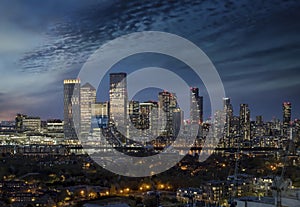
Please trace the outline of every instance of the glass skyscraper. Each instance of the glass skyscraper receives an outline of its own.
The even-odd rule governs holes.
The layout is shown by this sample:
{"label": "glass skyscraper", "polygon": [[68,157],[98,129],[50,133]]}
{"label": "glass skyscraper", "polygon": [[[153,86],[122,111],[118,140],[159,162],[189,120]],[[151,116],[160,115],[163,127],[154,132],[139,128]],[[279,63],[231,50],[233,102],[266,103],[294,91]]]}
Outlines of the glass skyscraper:
{"label": "glass skyscraper", "polygon": [[248,104],[240,104],[240,118],[239,116],[240,124],[240,133],[243,140],[244,141],[250,141],[250,111],[248,107]]}
{"label": "glass skyscraper", "polygon": [[110,122],[115,126],[120,129],[126,127],[127,123],[126,124],[127,116],[127,86],[126,73],[111,73],[110,76],[110,89],[109,93],[110,103]]}
{"label": "glass skyscraper", "polygon": [[80,136],[83,138],[87,138],[91,129],[91,125],[92,109],[92,103],[93,105],[96,101],[96,90],[91,84],[87,83],[82,86],[81,85],[80,94],[80,101],[81,121],[81,127]]}
{"label": "glass skyscraper", "polygon": [[190,120],[192,124],[199,124],[203,123],[203,97],[201,96],[199,96],[199,88],[192,87],[190,90]]}
{"label": "glass skyscraper", "polygon": [[80,80],[74,79],[76,80],[64,80],[64,135],[65,139],[76,139],[78,138],[77,134],[79,133],[80,129]]}
{"label": "glass skyscraper", "polygon": [[290,125],[291,119],[291,112],[292,106],[290,102],[285,102],[282,104],[283,116],[283,125],[282,129],[283,135],[287,136],[288,132],[288,129]]}

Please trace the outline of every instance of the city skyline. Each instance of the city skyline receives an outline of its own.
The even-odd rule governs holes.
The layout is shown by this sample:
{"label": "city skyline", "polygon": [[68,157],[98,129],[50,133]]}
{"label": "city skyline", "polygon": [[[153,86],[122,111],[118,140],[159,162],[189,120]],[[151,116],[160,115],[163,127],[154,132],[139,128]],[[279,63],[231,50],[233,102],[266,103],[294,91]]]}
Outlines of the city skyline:
{"label": "city skyline", "polygon": [[[115,75],[124,74],[124,77],[117,79],[115,84],[120,88],[119,80],[121,84],[125,80],[124,89],[111,91],[110,89],[110,95],[111,97],[106,100],[99,101],[96,97],[96,89],[91,85],[87,82],[82,85],[79,79],[67,79],[63,81],[64,89],[64,107],[63,118],[57,117],[46,118],[42,120],[53,120],[58,119],[65,120],[72,119],[68,114],[67,110],[71,110],[72,106],[71,101],[72,96],[74,95],[70,95],[75,93],[76,99],[84,93],[84,100],[76,100],[75,108],[78,108],[77,105],[84,108],[86,108],[83,113],[80,109],[76,115],[76,119],[83,116],[84,122],[90,126],[91,122],[91,119],[86,117],[92,117],[92,113],[87,111],[92,111],[92,104],[99,104],[110,103],[112,99],[112,94],[119,93],[126,93],[126,73],[123,72],[119,73],[114,73],[110,74],[111,77]],[[265,121],[270,121],[279,120],[283,122],[284,127],[288,127],[291,121],[299,120],[300,116],[296,117],[293,113],[294,104],[288,101],[283,101],[281,104],[281,116],[277,117],[273,117],[269,120],[266,120],[263,114],[254,115],[250,116],[250,111],[251,107],[247,103],[243,103],[235,104],[239,106],[238,110],[234,110],[232,106],[233,105],[230,97],[223,97],[224,112],[228,113],[228,107],[232,115],[238,115],[242,120],[255,121],[259,117]],[[203,116],[203,96],[199,96],[199,88],[191,87],[190,90],[190,102],[191,104],[189,110],[185,112],[190,115],[183,120],[188,120],[192,122],[196,122],[192,119],[196,119],[195,112],[199,113],[200,123],[210,120],[210,116]],[[127,117],[127,113],[131,110],[127,107],[130,107],[130,102],[144,103],[157,101],[158,103],[160,99],[159,96],[165,92],[169,93],[173,93],[162,90],[158,90],[156,98],[148,99],[138,99],[127,100],[124,95],[124,103],[127,104],[124,112],[125,114],[124,121]],[[15,121],[15,120],[19,113],[20,115],[26,114],[19,111],[14,115],[13,119],[8,120],[4,119],[0,120],[0,121]],[[30,115],[30,117],[36,117],[43,118],[35,113]],[[78,125],[79,129],[84,129],[84,127]],[[91,102],[90,98],[95,100]],[[119,106],[120,102],[115,105]],[[111,84],[110,86],[112,88],[114,87]],[[197,105],[197,108],[194,106]]]}
{"label": "city skyline", "polygon": [[[126,73],[122,72],[118,73],[109,73],[110,79],[110,96],[107,100],[99,101],[96,97],[96,89],[88,82],[81,84],[80,79],[67,79],[63,81],[64,91],[64,119],[65,123],[64,130],[69,131],[74,138],[75,129],[82,131],[87,131],[91,124],[92,117],[96,114],[101,113],[97,107],[101,108],[103,104],[106,105],[108,113],[112,111],[116,111],[115,116],[110,118],[119,120],[123,118],[123,122],[129,118],[131,119],[135,117],[129,117],[131,111],[133,116],[135,112],[135,104],[139,105],[153,103],[163,105],[162,102],[165,98],[164,97],[168,97],[168,103],[172,105],[172,97],[175,97],[174,101],[176,102],[176,94],[171,91],[159,90],[156,94],[156,99],[137,99],[127,100],[127,86]],[[263,114],[256,115],[251,118],[252,111],[247,103],[239,103],[239,110],[234,110],[232,106],[232,102],[230,97],[224,97],[223,100],[224,111],[232,117],[236,116],[239,117],[239,122],[243,124],[242,128],[247,128],[245,138],[249,140],[249,136],[250,125],[244,126],[245,123],[250,124],[250,121],[258,121],[258,120],[267,122],[280,120],[283,124],[283,128],[287,129],[290,125],[291,122],[299,120],[300,117],[293,117],[293,109],[294,105],[288,101],[281,102],[281,117],[274,117],[270,120],[266,120]],[[183,119],[192,122],[201,124],[210,120],[210,115],[203,119],[203,96],[200,96],[198,87],[190,87],[190,108],[186,113],[190,115]],[[1,121],[16,121],[19,115],[27,117],[27,114],[19,112],[15,115],[14,120],[0,120]],[[55,117],[44,119],[45,120],[59,120],[59,117]],[[42,118],[39,116],[34,116],[30,113],[29,118]],[[111,102],[115,102],[116,100],[115,107],[111,107]],[[73,111],[76,109],[74,121],[73,118]],[[180,106],[175,103],[176,107],[180,108]],[[120,112],[120,108],[125,109]],[[72,127],[76,123],[77,127]],[[121,114],[124,118],[120,117]],[[121,105],[125,107],[119,107]]]}
{"label": "city skyline", "polygon": [[0,2],[0,207],[21,207],[35,206],[54,207],[92,206],[99,207],[184,207],[253,207],[300,207],[300,201],[300,28],[300,0],[183,0],[164,1],[156,0],[65,0],[11,0]]}

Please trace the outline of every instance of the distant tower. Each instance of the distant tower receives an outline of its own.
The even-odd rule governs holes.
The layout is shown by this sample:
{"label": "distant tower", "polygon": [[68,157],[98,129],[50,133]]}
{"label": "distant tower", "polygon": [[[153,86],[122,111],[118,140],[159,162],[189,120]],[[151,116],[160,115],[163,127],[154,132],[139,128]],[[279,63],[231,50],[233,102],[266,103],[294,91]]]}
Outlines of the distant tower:
{"label": "distant tower", "polygon": [[240,107],[240,134],[242,138],[243,141],[250,141],[250,111],[248,107],[248,104],[241,104]]}
{"label": "distant tower", "polygon": [[128,115],[130,119],[130,121],[134,127],[138,129],[139,127],[139,118],[140,114],[138,113],[140,113],[139,106],[140,108],[139,103],[139,101],[135,101],[133,100],[129,102]]}
{"label": "distant tower", "polygon": [[80,100],[81,120],[81,129],[80,134],[82,138],[87,138],[88,135],[91,129],[91,125],[92,109],[92,103],[93,105],[96,101],[96,90],[91,84],[87,83],[82,86],[81,85],[80,94]]}
{"label": "distant tower", "polygon": [[223,147],[228,147],[232,146],[231,131],[232,126],[233,112],[233,108],[229,98],[225,97],[227,98],[223,98],[223,106],[226,117],[225,121],[224,130],[224,137]]}
{"label": "distant tower", "polygon": [[259,116],[256,116],[256,125],[261,126],[263,123],[263,118],[260,114]]}
{"label": "distant tower", "polygon": [[203,122],[203,97],[201,96],[199,96],[199,88],[194,88],[193,86],[190,90],[190,105],[191,103],[190,110],[190,120],[192,124],[196,123],[198,124],[202,124]]}
{"label": "distant tower", "polygon": [[159,93],[159,108],[165,113],[165,117],[161,117],[163,116],[159,115],[160,118],[164,118],[166,121],[166,125],[164,129],[162,129],[162,135],[170,138],[171,137],[175,135],[174,133],[173,122],[173,113],[174,111],[177,107],[177,99],[175,94],[167,91],[164,91]]}
{"label": "distant tower", "polygon": [[114,124],[117,128],[120,127],[125,128],[127,124],[126,122],[127,116],[127,82],[126,78],[127,74],[125,73],[111,73],[110,76],[110,89],[109,93],[110,99],[110,117],[112,124]]}
{"label": "distant tower", "polygon": [[65,139],[78,139],[76,131],[76,129],[78,133],[80,129],[80,80],[75,79],[77,80],[64,80],[64,133]]}
{"label": "distant tower", "polygon": [[284,102],[282,106],[283,112],[283,135],[287,135],[289,126],[290,126],[291,118],[291,112],[292,106],[290,102]]}

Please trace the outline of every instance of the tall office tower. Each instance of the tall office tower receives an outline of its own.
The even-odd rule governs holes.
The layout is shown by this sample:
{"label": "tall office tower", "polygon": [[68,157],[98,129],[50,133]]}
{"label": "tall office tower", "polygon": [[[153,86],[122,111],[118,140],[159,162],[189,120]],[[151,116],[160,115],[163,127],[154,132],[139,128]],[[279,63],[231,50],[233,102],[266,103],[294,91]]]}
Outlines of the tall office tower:
{"label": "tall office tower", "polygon": [[248,107],[248,104],[241,104],[240,107],[240,133],[241,137],[244,142],[249,142],[250,140],[250,111]]}
{"label": "tall office tower", "polygon": [[283,105],[283,126],[284,128],[288,128],[290,126],[291,116],[291,112],[292,106],[290,102],[284,102]]}
{"label": "tall office tower", "polygon": [[92,105],[93,104],[96,102],[96,90],[91,84],[87,83],[80,87],[80,102],[81,122],[81,129],[80,134],[81,138],[87,138],[89,134],[91,129],[91,125]]}
{"label": "tall office tower", "polygon": [[159,108],[165,113],[165,117],[161,114],[159,114],[159,118],[164,120],[166,121],[163,121],[165,124],[161,130],[161,135],[165,137],[170,138],[174,136],[173,121],[173,113],[174,111],[177,107],[177,99],[175,94],[167,91],[164,91],[159,93]]}
{"label": "tall office tower", "polygon": [[229,139],[230,140],[229,145],[231,147],[236,147],[236,149],[239,145],[240,137],[239,139],[240,131],[240,120],[239,116],[233,116],[231,122],[231,131],[230,135],[231,135]]}
{"label": "tall office tower", "polygon": [[80,80],[75,79],[77,80],[64,80],[64,133],[65,139],[76,139],[78,138],[77,133],[79,133],[80,129]]}
{"label": "tall office tower", "polygon": [[292,106],[290,102],[285,102],[282,104],[283,108],[282,106],[283,112],[283,120],[282,135],[288,136],[289,129],[291,118],[291,112]]}
{"label": "tall office tower", "polygon": [[146,102],[140,103],[139,123],[139,127],[142,129],[147,129],[154,130],[153,126],[154,127],[157,127],[158,115],[158,103],[153,101],[150,101]]}
{"label": "tall office tower", "polygon": [[111,73],[110,76],[110,89],[109,93],[110,97],[110,120],[112,125],[116,126],[118,130],[123,130],[121,131],[125,132],[127,123],[126,124],[127,118],[127,82],[126,78],[127,74],[125,73]]}
{"label": "tall office tower", "polygon": [[203,122],[203,97],[201,96],[199,96],[199,89],[197,88],[192,87],[190,90],[190,120],[192,124],[202,124]]}
{"label": "tall office tower", "polygon": [[230,147],[230,140],[232,128],[233,109],[231,102],[230,103],[230,98],[225,98],[227,97],[223,98],[223,106],[226,117],[225,116],[224,133],[223,142],[223,147]]}
{"label": "tall office tower", "polygon": [[130,119],[129,121],[131,122],[132,126],[134,126],[137,130],[139,127],[139,121],[140,111],[139,106],[140,108],[139,101],[135,101],[133,100],[129,102],[128,111],[128,115]]}

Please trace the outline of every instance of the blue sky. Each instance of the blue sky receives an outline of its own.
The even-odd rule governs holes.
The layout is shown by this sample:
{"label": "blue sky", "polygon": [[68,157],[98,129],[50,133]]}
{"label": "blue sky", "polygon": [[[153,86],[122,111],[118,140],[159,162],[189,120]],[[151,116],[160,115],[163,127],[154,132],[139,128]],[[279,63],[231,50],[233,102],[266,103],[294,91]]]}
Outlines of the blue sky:
{"label": "blue sky", "polygon": [[[60,0],[46,1],[31,0],[25,1],[0,1],[0,120],[13,119],[14,115],[19,112],[40,116],[44,119],[51,118],[62,118],[63,106],[63,79],[76,77],[82,65],[90,55],[104,43],[115,38],[132,32],[152,30],[170,32],[186,38],[198,45],[210,58],[215,65],[224,84],[227,96],[231,98],[237,113],[239,103],[249,103],[253,117],[262,114],[268,121],[274,116],[281,118],[281,105],[283,101],[291,101],[293,105],[293,117],[300,117],[300,98],[299,94],[300,80],[300,16],[299,12],[300,2],[296,0],[252,1],[248,0],[233,1],[229,0],[221,1],[142,1],[136,0],[128,1],[102,0],[82,1]],[[120,67],[123,71],[128,72],[123,68],[137,68],[132,62],[126,62]],[[154,58],[147,61],[157,62],[157,66],[167,65],[164,60]],[[168,66],[174,70],[185,71],[185,67],[180,67],[174,63]],[[191,77],[192,86],[198,86],[205,97],[205,93],[200,84]],[[104,96],[99,99],[108,98]]]}

